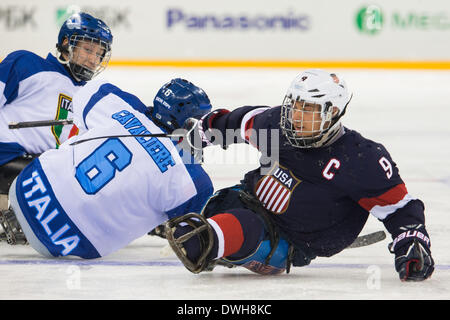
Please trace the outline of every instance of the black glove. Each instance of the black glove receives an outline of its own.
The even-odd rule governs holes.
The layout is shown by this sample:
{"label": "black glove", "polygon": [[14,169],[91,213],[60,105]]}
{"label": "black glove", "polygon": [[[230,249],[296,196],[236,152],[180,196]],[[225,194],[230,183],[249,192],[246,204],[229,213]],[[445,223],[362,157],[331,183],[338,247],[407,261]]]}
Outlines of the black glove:
{"label": "black glove", "polygon": [[417,225],[412,225],[400,228],[399,232],[395,237],[393,242],[389,244],[389,250],[395,254],[395,268],[399,275],[401,281],[422,281],[430,277],[434,270],[434,263],[430,249],[430,239],[424,225],[421,224]]}
{"label": "black glove", "polygon": [[225,137],[222,137],[221,132],[212,127],[213,120],[229,112],[229,111],[225,109],[218,109],[207,114],[198,120],[194,118],[188,118],[185,122],[183,127],[187,132],[186,139],[188,144],[194,149],[199,150],[207,146],[221,144],[222,148],[226,149],[224,142]]}

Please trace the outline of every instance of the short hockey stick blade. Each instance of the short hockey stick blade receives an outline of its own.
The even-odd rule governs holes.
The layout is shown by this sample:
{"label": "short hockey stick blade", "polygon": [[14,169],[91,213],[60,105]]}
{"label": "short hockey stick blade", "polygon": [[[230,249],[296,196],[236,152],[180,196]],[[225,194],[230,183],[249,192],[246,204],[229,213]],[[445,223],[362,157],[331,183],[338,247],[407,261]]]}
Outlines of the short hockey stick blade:
{"label": "short hockey stick blade", "polygon": [[364,235],[357,237],[353,243],[349,246],[346,248],[356,248],[370,245],[381,241],[385,239],[386,235],[384,231],[378,231],[376,232],[375,232]]}

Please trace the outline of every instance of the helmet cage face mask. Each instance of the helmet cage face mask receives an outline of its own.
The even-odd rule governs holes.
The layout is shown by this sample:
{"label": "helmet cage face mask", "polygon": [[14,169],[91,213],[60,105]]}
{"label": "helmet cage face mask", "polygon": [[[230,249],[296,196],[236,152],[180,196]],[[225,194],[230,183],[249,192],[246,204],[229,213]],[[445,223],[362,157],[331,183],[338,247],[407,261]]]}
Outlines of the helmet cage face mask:
{"label": "helmet cage face mask", "polygon": [[330,103],[319,104],[315,102],[303,100],[300,97],[292,98],[292,95],[286,95],[281,108],[281,128],[283,133],[293,147],[308,148],[320,147],[324,141],[329,136],[328,133],[337,127],[337,117],[333,118],[333,109]]}
{"label": "helmet cage face mask", "polygon": [[79,81],[89,81],[105,69],[109,62],[111,54],[111,49],[110,44],[105,41],[86,35],[75,35],[70,36],[69,43],[67,50],[69,58],[68,61],[69,67],[74,77]]}
{"label": "helmet cage face mask", "polygon": [[69,17],[63,24],[58,35],[58,41],[56,45],[56,56],[59,62],[68,66],[73,77],[78,81],[86,81],[90,80],[107,67],[111,54],[111,47],[113,40],[113,36],[109,27],[103,21],[83,12],[78,12]]}
{"label": "helmet cage face mask", "polygon": [[324,146],[335,137],[341,128],[340,119],[345,113],[347,106],[351,99],[351,95],[348,91],[346,83],[335,74],[319,69],[309,69],[297,76],[292,82],[284,98],[281,108],[281,115],[280,126],[283,134],[292,146],[300,148],[315,148]]}

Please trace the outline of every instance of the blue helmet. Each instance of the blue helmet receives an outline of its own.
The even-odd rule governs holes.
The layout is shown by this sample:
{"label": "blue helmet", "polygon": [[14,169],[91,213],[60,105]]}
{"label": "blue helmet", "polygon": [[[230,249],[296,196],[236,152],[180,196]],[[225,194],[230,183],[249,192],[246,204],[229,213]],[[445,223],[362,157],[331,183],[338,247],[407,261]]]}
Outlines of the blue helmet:
{"label": "blue helmet", "polygon": [[212,107],[209,99],[207,95],[203,90],[192,83],[184,79],[176,78],[162,86],[154,98],[154,105],[152,111],[152,117],[155,119],[165,127],[171,131],[182,127],[187,118],[200,118],[211,111]]}
{"label": "blue helmet", "polygon": [[[111,48],[113,37],[110,29],[103,21],[83,12],[72,14],[63,24],[58,35],[58,41],[56,45],[59,52],[69,55],[67,60],[59,58],[60,62],[68,64],[73,76],[79,81],[87,81],[105,69],[106,65],[108,64],[111,53]],[[98,63],[94,66],[80,65],[75,56],[75,49],[80,41],[95,43],[100,45],[102,49],[99,55]],[[67,39],[67,44],[63,41]]]}

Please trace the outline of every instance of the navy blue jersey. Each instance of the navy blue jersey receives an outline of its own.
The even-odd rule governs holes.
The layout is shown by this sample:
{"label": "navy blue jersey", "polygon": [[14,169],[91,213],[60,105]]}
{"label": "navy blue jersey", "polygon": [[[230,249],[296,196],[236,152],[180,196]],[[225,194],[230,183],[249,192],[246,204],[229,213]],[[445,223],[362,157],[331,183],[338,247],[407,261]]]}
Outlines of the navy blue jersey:
{"label": "navy blue jersey", "polygon": [[305,246],[317,256],[331,256],[342,250],[353,242],[362,229],[370,213],[383,222],[390,233],[395,234],[400,226],[417,223],[424,223],[423,203],[409,195],[395,163],[383,145],[365,138],[356,131],[344,128],[343,136],[327,147],[304,149],[291,146],[282,134],[279,126],[280,120],[280,107],[242,107],[228,113],[222,113],[210,122],[210,127],[224,132],[228,129],[240,130],[240,135],[232,141],[225,141],[225,144],[244,142],[252,144],[262,152],[261,167],[246,174],[244,180],[245,187],[257,197],[269,212],[285,237],[292,243],[304,248]]}

